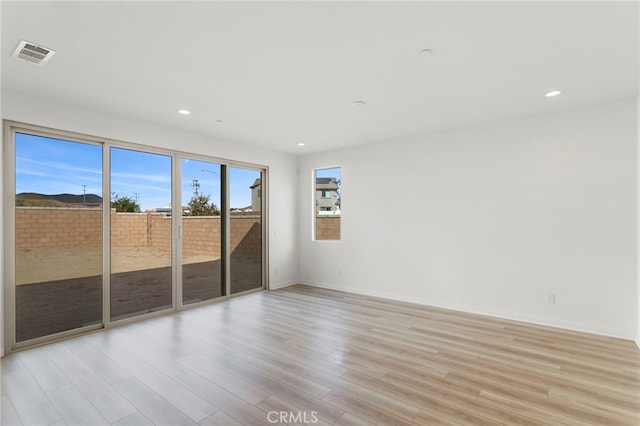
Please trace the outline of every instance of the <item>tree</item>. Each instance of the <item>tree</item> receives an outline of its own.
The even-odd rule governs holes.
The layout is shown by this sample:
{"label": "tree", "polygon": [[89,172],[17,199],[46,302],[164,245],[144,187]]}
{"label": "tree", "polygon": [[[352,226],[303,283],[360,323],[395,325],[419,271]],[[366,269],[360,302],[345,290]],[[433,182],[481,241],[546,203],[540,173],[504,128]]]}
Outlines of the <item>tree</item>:
{"label": "tree", "polygon": [[188,214],[192,216],[217,216],[221,214],[218,208],[215,204],[210,202],[210,195],[207,195],[199,193],[200,184],[197,179],[192,181],[191,186],[193,188],[194,192],[188,204],[189,213]]}
{"label": "tree", "polygon": [[115,208],[117,212],[128,212],[137,213],[141,212],[139,204],[135,200],[130,197],[126,196],[120,196],[116,193],[112,193],[111,208]]}
{"label": "tree", "polygon": [[194,216],[220,216],[220,211],[215,203],[210,203],[210,195],[200,194],[196,192],[194,194],[188,203],[189,215]]}
{"label": "tree", "polygon": [[189,209],[189,216],[220,216],[220,211],[216,205],[211,202],[211,195],[200,194],[200,184],[197,179],[191,180],[191,186],[193,189],[193,195],[192,195],[188,205]]}

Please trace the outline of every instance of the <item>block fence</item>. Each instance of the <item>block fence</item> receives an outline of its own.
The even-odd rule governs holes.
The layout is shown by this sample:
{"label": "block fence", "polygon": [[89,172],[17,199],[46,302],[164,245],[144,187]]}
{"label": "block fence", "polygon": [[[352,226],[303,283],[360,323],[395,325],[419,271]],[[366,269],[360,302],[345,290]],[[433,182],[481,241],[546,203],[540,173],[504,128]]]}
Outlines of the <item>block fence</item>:
{"label": "block fence", "polygon": [[316,240],[339,240],[341,237],[341,220],[340,216],[316,216]]}
{"label": "block fence", "polygon": [[[102,208],[95,208],[16,207],[16,249],[80,247],[97,248],[102,247]],[[111,209],[111,246],[116,247],[148,247],[167,252],[171,250],[171,217],[161,213],[116,213],[115,209]],[[183,255],[205,254],[220,256],[221,221],[219,216],[190,217],[186,216],[182,219],[183,233]],[[261,256],[261,215],[231,215],[230,222],[230,240],[231,250],[234,255],[254,258]]]}

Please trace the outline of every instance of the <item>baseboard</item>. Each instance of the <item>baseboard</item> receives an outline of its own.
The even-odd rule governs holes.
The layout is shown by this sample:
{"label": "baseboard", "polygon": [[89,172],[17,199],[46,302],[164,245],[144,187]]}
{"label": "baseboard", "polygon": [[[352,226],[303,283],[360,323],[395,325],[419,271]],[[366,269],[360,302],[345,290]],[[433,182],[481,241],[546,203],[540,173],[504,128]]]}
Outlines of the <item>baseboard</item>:
{"label": "baseboard", "polygon": [[[439,301],[400,296],[398,295],[358,288],[346,288],[324,283],[314,282],[298,282],[301,284],[328,289],[398,301],[452,310],[510,320],[573,331],[629,340],[634,340],[634,337],[627,335],[622,335],[615,330],[603,328],[592,327],[586,324],[569,321],[549,321],[549,319],[530,315],[524,315],[513,312],[505,312],[480,309],[471,306],[443,303]],[[640,337],[637,337],[635,341],[640,349]]]}
{"label": "baseboard", "polygon": [[286,281],[288,282],[283,282],[274,284],[270,283],[269,290],[274,290],[283,288],[291,286],[300,283],[297,281]]}
{"label": "baseboard", "polygon": [[[639,350],[640,350],[640,335],[639,333],[636,337],[635,342]],[[640,334],[640,331],[639,332]]]}

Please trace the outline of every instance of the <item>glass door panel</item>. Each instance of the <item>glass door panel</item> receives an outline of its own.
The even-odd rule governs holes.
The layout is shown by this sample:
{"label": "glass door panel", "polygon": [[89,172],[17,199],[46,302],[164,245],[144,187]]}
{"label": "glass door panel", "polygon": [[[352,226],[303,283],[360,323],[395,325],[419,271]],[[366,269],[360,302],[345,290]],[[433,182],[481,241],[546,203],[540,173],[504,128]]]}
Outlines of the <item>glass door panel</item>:
{"label": "glass door panel", "polygon": [[110,212],[111,254],[110,299],[111,321],[171,308],[172,304],[172,255],[171,156],[118,148],[110,148],[111,208]]}
{"label": "glass door panel", "polygon": [[181,163],[182,219],[182,284],[183,292],[182,296],[183,304],[191,304],[225,295],[225,285],[222,279],[221,240],[221,168],[220,164],[190,159],[182,159]]}
{"label": "glass door panel", "polygon": [[235,167],[229,167],[230,229],[230,286],[231,294],[262,287],[262,175],[260,171]]}
{"label": "glass door panel", "polygon": [[15,133],[15,278],[16,343],[65,331],[102,323],[102,273],[103,265],[102,240],[102,146],[20,133]]}

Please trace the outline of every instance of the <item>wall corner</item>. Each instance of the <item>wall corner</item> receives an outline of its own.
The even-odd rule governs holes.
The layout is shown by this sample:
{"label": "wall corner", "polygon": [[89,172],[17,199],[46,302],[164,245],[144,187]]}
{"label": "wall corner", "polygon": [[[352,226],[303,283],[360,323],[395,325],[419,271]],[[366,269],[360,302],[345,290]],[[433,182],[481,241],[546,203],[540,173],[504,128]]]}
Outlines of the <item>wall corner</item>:
{"label": "wall corner", "polygon": [[640,348],[640,94],[636,98],[636,182],[636,335],[635,342],[639,350]]}

